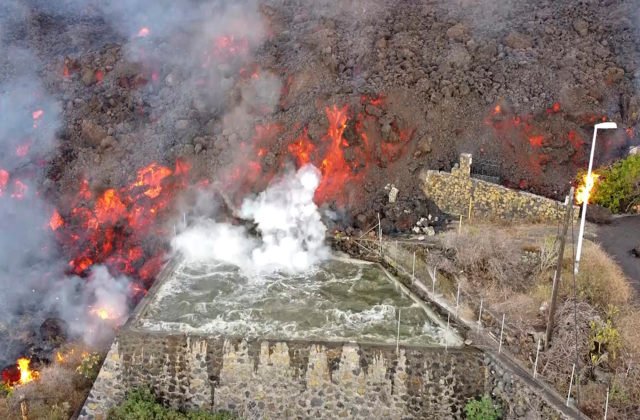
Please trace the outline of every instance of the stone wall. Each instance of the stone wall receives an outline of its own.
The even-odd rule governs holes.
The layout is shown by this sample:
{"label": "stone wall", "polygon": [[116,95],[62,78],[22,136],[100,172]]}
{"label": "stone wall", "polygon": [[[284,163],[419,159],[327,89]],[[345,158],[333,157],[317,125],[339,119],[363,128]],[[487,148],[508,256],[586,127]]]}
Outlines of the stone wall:
{"label": "stone wall", "polygon": [[439,419],[462,418],[464,406],[468,399],[494,391],[510,393],[504,401],[506,413],[519,413],[506,418],[523,418],[522,410],[509,407],[512,401],[520,401],[546,415],[540,418],[561,418],[559,414],[527,387],[518,384],[518,378],[499,375],[492,359],[480,351],[472,348],[423,348],[403,347],[385,346],[329,343],[226,340],[220,338],[162,334],[128,330],[123,331],[113,345],[82,411],[81,419],[105,418],[109,408],[121,401],[127,390],[148,385],[160,399],[171,407],[185,409],[229,410],[246,419],[315,418],[435,418]]}
{"label": "stone wall", "polygon": [[[555,222],[562,219],[565,207],[563,203],[543,197],[520,191],[514,190],[488,182],[472,178],[471,173],[472,156],[468,154],[461,154],[459,164],[450,172],[434,171],[430,170],[426,172],[423,189],[428,198],[432,199],[441,210],[450,214],[467,218],[471,212],[471,218],[484,219],[503,219],[536,222]],[[576,209],[574,216],[579,215]]]}

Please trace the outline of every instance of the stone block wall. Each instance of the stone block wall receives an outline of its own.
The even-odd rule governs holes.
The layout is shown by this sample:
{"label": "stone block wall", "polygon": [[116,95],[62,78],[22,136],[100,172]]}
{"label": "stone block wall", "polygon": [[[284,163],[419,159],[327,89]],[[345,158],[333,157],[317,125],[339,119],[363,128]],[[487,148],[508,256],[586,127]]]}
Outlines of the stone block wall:
{"label": "stone block wall", "polygon": [[551,413],[554,409],[525,386],[516,386],[516,378],[501,376],[494,380],[496,369],[481,351],[471,348],[424,348],[404,347],[384,346],[332,343],[225,340],[221,338],[163,334],[138,331],[123,331],[113,345],[81,413],[80,419],[105,419],[109,409],[121,401],[128,390],[143,386],[150,387],[161,400],[171,407],[185,409],[229,410],[246,419],[317,418],[352,418],[359,419],[382,418],[428,418],[447,419],[462,418],[465,403],[471,398],[507,387],[512,394],[505,401],[525,401]]}
{"label": "stone block wall", "polygon": [[[450,214],[467,218],[471,208],[471,218],[484,219],[500,219],[536,222],[555,222],[562,219],[565,207],[563,203],[550,199],[525,192],[514,190],[488,182],[472,178],[471,173],[472,158],[470,154],[461,154],[460,163],[450,172],[434,171],[430,170],[426,172],[423,189],[428,198],[432,199],[441,210]],[[578,214],[577,207],[573,214],[575,218]]]}

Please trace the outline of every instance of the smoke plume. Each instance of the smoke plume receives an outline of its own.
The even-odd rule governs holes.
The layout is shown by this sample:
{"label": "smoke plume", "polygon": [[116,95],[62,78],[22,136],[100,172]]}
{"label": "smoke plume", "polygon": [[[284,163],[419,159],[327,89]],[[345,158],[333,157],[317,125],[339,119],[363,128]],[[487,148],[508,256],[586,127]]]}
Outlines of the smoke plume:
{"label": "smoke plume", "polygon": [[216,222],[210,219],[202,220],[179,235],[172,242],[173,248],[188,260],[201,262],[212,261],[220,261],[238,266],[245,274],[250,275],[272,272],[300,273],[328,257],[328,250],[324,243],[326,228],[322,222],[318,208],[313,201],[314,193],[319,184],[321,175],[317,169],[310,164],[298,170],[296,174],[288,174],[268,187],[265,191],[256,196],[245,199],[239,211],[239,217],[254,222],[260,238],[253,237],[245,227]]}

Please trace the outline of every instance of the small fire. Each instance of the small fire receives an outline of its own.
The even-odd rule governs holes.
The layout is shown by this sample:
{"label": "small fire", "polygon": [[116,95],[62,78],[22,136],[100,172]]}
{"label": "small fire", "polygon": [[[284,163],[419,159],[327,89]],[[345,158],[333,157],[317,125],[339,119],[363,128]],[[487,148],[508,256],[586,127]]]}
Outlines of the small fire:
{"label": "small fire", "polygon": [[141,27],[137,34],[137,37],[141,37],[141,38],[149,36],[151,32],[149,28],[147,27]]}
{"label": "small fire", "polygon": [[502,109],[500,105],[499,104],[494,107],[493,112],[494,115],[498,115],[502,113]]}
{"label": "small fire", "polygon": [[588,204],[591,193],[596,181],[599,179],[600,175],[595,173],[591,173],[590,176],[586,175],[583,178],[583,182],[578,188],[576,192],[576,203],[579,204],[586,203]]}
{"label": "small fire", "polygon": [[95,308],[90,311],[91,314],[94,315],[103,320],[115,320],[119,318],[118,315],[113,312],[110,308],[105,307],[101,307],[99,308]]}
{"label": "small fire", "polygon": [[20,378],[19,383],[23,385],[28,383],[38,378],[38,373],[30,369],[30,365],[31,361],[27,358],[18,358],[17,362],[20,372]]}

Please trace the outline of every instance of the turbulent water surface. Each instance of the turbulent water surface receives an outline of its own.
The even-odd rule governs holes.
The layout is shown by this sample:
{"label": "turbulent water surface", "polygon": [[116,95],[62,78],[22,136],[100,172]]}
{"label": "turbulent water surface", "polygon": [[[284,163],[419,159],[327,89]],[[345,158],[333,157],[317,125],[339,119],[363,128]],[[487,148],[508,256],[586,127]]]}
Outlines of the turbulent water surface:
{"label": "turbulent water surface", "polygon": [[444,323],[430,316],[423,304],[417,302],[403,292],[396,283],[378,265],[342,259],[333,259],[303,275],[272,275],[255,278],[249,278],[240,274],[237,268],[224,264],[179,264],[171,278],[165,281],[141,316],[140,324],[144,329],[192,332],[253,338],[286,339],[341,340],[381,343],[395,343],[398,332],[398,313],[400,313],[399,343],[417,345],[455,343],[458,339]]}

